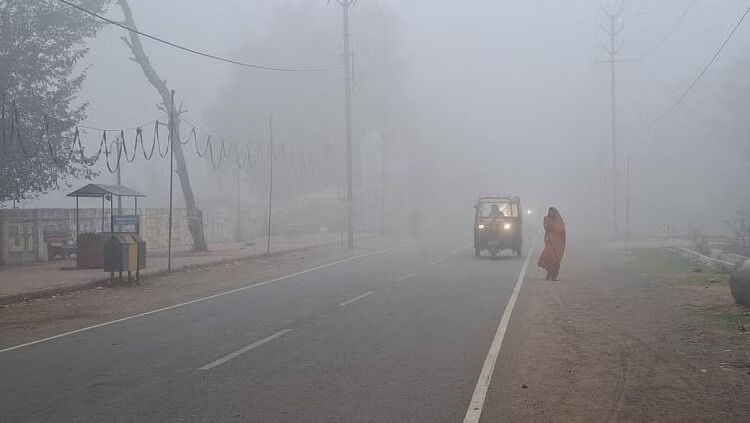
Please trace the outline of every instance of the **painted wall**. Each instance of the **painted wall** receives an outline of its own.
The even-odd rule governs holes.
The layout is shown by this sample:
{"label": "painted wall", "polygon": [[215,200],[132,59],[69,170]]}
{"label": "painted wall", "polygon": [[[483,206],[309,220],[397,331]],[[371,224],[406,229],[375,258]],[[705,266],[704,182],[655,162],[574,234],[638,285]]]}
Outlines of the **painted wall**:
{"label": "painted wall", "polygon": [[[44,237],[45,230],[68,230],[74,237],[76,232],[76,209],[0,209],[0,265],[20,264],[47,260],[47,247]],[[240,215],[240,227],[238,231],[237,210],[204,210],[204,228],[209,244],[213,243],[243,240],[264,233],[263,214],[260,210],[241,210]],[[147,243],[149,249],[166,248],[168,244],[168,209],[139,209],[141,224],[140,233]],[[78,221],[80,233],[110,232],[110,210],[87,208],[79,210]],[[188,229],[188,220],[184,209],[175,209],[174,214],[174,223],[172,237],[173,246],[184,247],[190,246],[192,242]],[[132,214],[132,210],[125,210],[123,214]],[[114,228],[117,230],[128,230],[128,228]]]}

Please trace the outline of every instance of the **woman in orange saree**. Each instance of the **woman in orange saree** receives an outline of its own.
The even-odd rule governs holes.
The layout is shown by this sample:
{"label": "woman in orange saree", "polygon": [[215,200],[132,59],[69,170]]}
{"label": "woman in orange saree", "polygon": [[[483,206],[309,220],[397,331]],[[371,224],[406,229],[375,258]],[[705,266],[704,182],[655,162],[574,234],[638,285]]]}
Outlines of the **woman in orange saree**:
{"label": "woman in orange saree", "polygon": [[545,243],[545,247],[538,261],[538,266],[546,270],[547,273],[546,280],[557,280],[565,248],[566,240],[566,232],[564,222],[558,210],[554,207],[549,208],[548,215],[544,217]]}

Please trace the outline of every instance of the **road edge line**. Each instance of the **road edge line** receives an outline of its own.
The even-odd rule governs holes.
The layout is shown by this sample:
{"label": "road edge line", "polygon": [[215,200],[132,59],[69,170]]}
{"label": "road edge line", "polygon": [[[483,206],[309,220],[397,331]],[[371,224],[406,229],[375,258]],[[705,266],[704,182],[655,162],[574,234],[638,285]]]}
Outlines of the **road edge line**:
{"label": "road edge line", "polygon": [[90,326],[28,342],[6,348],[0,349],[0,354],[20,349],[61,338],[83,332],[151,315],[201,302],[229,295],[291,278],[346,262],[416,245],[417,241],[354,256],[341,260],[329,263],[309,269],[266,281],[220,293],[165,307]]}
{"label": "road edge line", "polygon": [[526,274],[538,236],[534,240],[528,253],[520,272],[512,294],[507,304],[485,360],[477,383],[475,388],[464,419],[463,423],[479,423],[485,400],[492,378],[495,366],[499,357],[502,345],[506,331]]}

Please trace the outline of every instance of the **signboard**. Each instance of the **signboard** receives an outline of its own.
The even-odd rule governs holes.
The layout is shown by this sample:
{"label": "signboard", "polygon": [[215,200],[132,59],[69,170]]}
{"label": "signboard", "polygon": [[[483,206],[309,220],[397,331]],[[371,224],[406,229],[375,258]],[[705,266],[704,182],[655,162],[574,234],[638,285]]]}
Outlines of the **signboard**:
{"label": "signboard", "polygon": [[139,217],[141,216],[135,215],[121,215],[117,216],[113,216],[113,221],[114,225],[127,226],[134,226],[139,225]]}

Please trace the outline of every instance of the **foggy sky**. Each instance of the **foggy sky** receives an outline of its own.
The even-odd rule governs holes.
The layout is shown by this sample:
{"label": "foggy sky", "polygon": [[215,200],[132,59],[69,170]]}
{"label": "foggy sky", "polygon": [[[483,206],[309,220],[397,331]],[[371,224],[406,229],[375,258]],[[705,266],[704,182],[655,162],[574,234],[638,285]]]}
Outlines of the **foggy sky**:
{"label": "foggy sky", "polygon": [[[404,62],[404,100],[421,118],[419,146],[429,146],[441,166],[440,177],[450,201],[467,201],[459,196],[498,192],[519,194],[540,208],[553,202],[584,221],[595,215],[601,205],[600,159],[604,159],[605,175],[609,172],[609,67],[594,61],[606,59],[606,37],[599,25],[606,23],[597,0],[496,1],[382,0],[400,22],[400,56]],[[737,178],[747,177],[747,169],[729,169],[721,162],[734,155],[714,146],[715,115],[722,115],[716,104],[730,77],[737,77],[734,67],[750,37],[750,21],[743,25],[709,73],[679,107],[656,128],[643,130],[647,122],[667,108],[698,74],[746,7],[743,1],[729,0],[718,3],[699,0],[673,32],[671,28],[687,6],[688,0],[625,1],[622,58],[635,60],[618,66],[620,158],[631,152],[633,216],[635,227],[657,226],[672,219],[684,225],[701,223],[698,217],[714,209],[719,213],[747,206],[748,196],[732,197]],[[130,0],[140,29],[198,49],[230,57],[275,59],[270,65],[301,66],[340,64],[340,8],[320,0],[318,6],[310,7],[311,0],[297,0],[315,10],[316,18],[331,25],[333,49],[321,48],[318,63],[296,63],[294,52],[247,50],[249,40],[262,38],[273,21],[274,0],[227,0],[204,2]],[[82,63],[91,66],[82,96],[92,103],[87,124],[102,127],[129,127],[159,117],[156,94],[133,62],[117,28],[106,28],[91,44],[92,52]],[[249,79],[285,86],[278,76],[237,69],[180,52],[147,40],[143,43],[154,65],[189,109],[189,120],[208,125],[208,117],[231,88],[226,85],[241,72]],[[150,187],[148,181],[169,176],[166,170],[144,165],[136,175],[125,170],[126,184],[148,192],[150,205],[160,205],[160,190]],[[353,12],[353,45],[357,46],[357,23],[368,20],[368,0],[360,0]],[[70,207],[69,201],[57,193],[25,206]],[[98,181],[111,184],[113,177],[105,172]],[[118,18],[120,9],[113,4],[110,15]],[[198,200],[206,185],[197,182]],[[693,216],[683,213],[687,207],[696,210]],[[616,8],[619,2],[604,3],[605,7]],[[624,179],[624,160],[618,176]]]}

